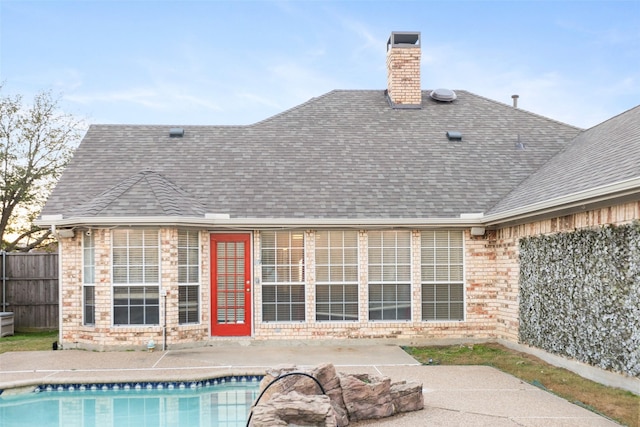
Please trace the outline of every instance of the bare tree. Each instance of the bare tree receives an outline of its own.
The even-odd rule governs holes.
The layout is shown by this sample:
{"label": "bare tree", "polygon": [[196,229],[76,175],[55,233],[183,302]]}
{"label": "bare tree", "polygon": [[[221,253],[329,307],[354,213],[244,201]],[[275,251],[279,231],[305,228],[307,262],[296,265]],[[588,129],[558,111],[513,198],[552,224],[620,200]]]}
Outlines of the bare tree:
{"label": "bare tree", "polygon": [[25,105],[21,95],[10,96],[2,94],[3,85],[0,86],[0,198],[2,211],[0,218],[0,249],[7,251],[28,251],[50,241],[50,231],[39,229],[32,222],[41,210],[47,197],[69,160],[80,139],[83,128],[81,121],[60,111],[57,99],[53,98],[50,92],[43,91],[37,94],[30,105]]}

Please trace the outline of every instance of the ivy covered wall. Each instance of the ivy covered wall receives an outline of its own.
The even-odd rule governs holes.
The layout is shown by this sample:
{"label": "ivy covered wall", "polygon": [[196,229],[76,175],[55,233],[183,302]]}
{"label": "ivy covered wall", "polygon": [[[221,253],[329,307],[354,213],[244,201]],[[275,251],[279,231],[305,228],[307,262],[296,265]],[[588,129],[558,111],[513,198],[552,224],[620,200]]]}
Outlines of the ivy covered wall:
{"label": "ivy covered wall", "polygon": [[634,376],[640,376],[640,221],[618,226],[610,225],[592,229],[582,229],[566,233],[520,238],[519,315],[520,321],[519,338],[521,342],[550,352],[579,360],[588,364]]}

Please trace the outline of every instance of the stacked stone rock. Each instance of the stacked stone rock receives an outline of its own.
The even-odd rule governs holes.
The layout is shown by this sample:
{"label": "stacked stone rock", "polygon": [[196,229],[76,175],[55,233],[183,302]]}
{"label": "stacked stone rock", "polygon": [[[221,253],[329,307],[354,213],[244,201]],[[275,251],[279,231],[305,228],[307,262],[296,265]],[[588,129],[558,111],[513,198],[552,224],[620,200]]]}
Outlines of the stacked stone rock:
{"label": "stacked stone rock", "polygon": [[390,417],[399,413],[424,409],[424,400],[422,392],[422,384],[415,382],[403,382],[391,383],[390,378],[361,374],[353,375],[338,373],[332,364],[323,364],[309,370],[300,370],[293,366],[275,368],[267,372],[260,385],[261,392],[278,377],[291,372],[302,372],[310,375],[317,379],[327,395],[323,395],[316,382],[306,376],[298,375],[290,375],[282,378],[269,387],[253,410],[250,426],[282,426],[297,425],[326,427],[347,426],[349,422]]}

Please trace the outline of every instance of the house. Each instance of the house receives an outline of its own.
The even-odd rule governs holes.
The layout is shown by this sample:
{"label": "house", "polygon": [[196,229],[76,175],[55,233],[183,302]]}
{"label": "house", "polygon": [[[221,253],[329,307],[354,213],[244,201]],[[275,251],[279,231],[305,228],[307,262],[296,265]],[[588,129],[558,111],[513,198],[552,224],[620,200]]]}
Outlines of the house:
{"label": "house", "polygon": [[60,238],[60,343],[83,348],[144,348],[149,341],[173,347],[230,339],[269,340],[357,338],[395,338],[408,340],[457,339],[518,340],[519,238],[603,224],[624,224],[640,218],[640,105],[586,131],[464,90],[420,88],[421,33],[393,32],[387,44],[388,89],[384,90],[336,90],[255,124],[243,126],[92,125],[50,197],[37,224],[52,229]]}

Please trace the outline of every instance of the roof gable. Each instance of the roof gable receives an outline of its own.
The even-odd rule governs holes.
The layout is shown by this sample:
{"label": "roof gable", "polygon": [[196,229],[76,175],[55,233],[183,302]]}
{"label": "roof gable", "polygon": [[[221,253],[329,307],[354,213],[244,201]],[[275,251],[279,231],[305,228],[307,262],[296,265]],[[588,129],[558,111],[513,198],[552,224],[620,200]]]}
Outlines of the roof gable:
{"label": "roof gable", "polygon": [[205,211],[204,207],[196,200],[188,196],[186,192],[159,174],[153,171],[141,171],[125,179],[94,198],[72,210],[72,215],[77,217],[142,216],[202,216]]}

